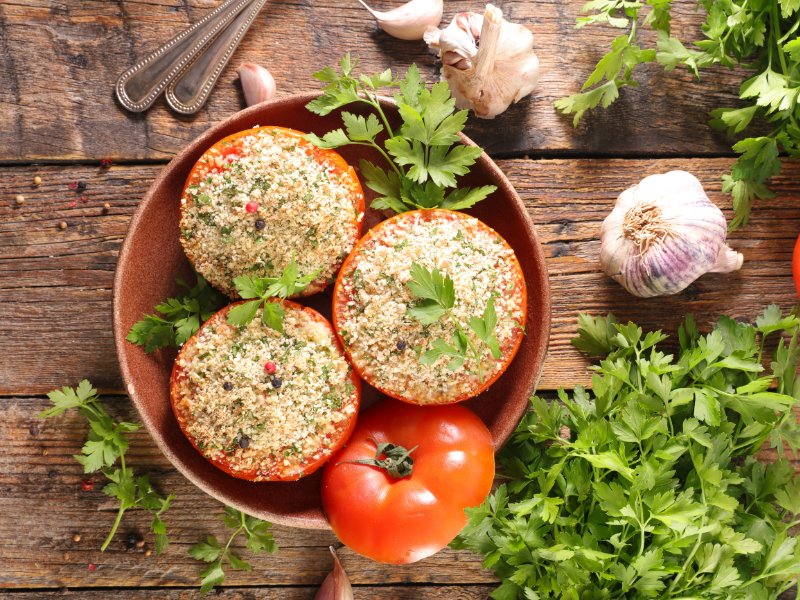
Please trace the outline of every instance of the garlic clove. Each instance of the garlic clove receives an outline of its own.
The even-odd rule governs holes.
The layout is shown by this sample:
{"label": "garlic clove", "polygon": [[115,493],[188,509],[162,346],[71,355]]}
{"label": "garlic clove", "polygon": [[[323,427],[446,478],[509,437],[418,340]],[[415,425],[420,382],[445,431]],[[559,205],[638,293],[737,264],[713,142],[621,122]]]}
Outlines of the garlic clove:
{"label": "garlic clove", "polygon": [[333,547],[328,547],[333,556],[334,562],[333,570],[328,574],[317,592],[315,596],[315,600],[353,600],[353,593],[352,588],[346,573],[343,568]]}
{"label": "garlic clove", "polygon": [[274,79],[267,69],[259,65],[252,63],[244,63],[238,68],[237,72],[239,76],[245,98],[246,105],[249,106],[272,99],[276,93],[276,84]]}
{"label": "garlic clove", "polygon": [[373,9],[362,0],[358,0],[372,15],[376,19],[378,26],[391,36],[404,40],[422,40],[426,30],[437,27],[441,21],[443,13],[443,0],[412,0],[401,6],[389,11],[377,11]]}
{"label": "garlic clove", "polygon": [[[533,50],[533,34],[523,25],[511,23],[502,18],[502,10],[488,3],[483,15],[475,13],[459,13],[444,30],[426,33],[425,39],[431,49],[436,50],[443,63],[442,79],[447,80],[459,108],[471,108],[479,118],[492,118],[505,111],[512,102],[517,102],[534,90],[539,78],[539,62]],[[464,58],[460,61],[454,54]]]}
{"label": "garlic clove", "polygon": [[678,293],[706,272],[727,272],[739,269],[743,262],[743,256],[726,245],[727,225],[724,215],[707,197],[700,182],[692,175],[684,171],[673,171],[668,173],[650,176],[620,194],[614,208],[602,224],[600,262],[604,271],[632,294],[641,297],[651,297]]}

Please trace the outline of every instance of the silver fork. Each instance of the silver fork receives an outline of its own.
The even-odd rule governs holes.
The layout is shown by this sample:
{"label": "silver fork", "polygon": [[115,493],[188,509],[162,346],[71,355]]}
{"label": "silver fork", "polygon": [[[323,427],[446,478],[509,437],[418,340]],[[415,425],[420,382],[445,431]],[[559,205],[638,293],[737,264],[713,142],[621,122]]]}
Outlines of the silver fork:
{"label": "silver fork", "polygon": [[168,104],[176,111],[182,114],[193,114],[203,106],[222,71],[267,0],[226,0],[214,10],[124,72],[117,81],[115,88],[119,102],[127,109],[133,112],[146,111],[165,89]]}

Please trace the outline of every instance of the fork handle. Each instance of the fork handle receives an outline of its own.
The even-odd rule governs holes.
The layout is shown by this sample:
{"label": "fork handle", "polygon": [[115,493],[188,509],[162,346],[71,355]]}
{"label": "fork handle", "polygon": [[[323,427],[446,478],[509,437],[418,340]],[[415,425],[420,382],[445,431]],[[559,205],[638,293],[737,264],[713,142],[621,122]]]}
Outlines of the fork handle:
{"label": "fork handle", "polygon": [[228,28],[210,43],[208,47],[167,86],[165,96],[168,104],[177,112],[183,114],[193,114],[202,108],[221,73],[267,0],[252,0],[252,4],[237,15]]}
{"label": "fork handle", "polygon": [[118,99],[125,108],[133,112],[141,112],[149,108],[164,89],[191,63],[198,53],[223,32],[231,22],[252,0],[226,0],[200,20],[179,34],[124,72],[117,81],[115,88]]}

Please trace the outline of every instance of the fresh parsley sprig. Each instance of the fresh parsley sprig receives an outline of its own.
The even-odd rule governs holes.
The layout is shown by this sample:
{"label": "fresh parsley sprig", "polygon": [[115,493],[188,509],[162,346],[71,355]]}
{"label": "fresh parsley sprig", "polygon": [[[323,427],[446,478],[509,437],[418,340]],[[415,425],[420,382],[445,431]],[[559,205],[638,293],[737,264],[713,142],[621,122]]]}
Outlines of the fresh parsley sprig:
{"label": "fresh parsley sprig", "polygon": [[[797,110],[800,99],[800,3],[796,0],[766,0],[755,2],[748,0],[699,0],[707,14],[702,27],[705,38],[688,48],[670,33],[671,3],[663,0],[630,1],[616,0],[592,0],[583,6],[584,16],[577,19],[577,27],[601,22],[628,31],[613,41],[611,51],[600,60],[579,93],[557,100],[554,106],[564,113],[574,115],[573,121],[576,126],[585,112],[598,106],[607,107],[616,100],[622,87],[637,85],[632,72],[642,63],[658,62],[668,70],[683,65],[699,78],[699,70],[716,65],[730,67],[741,65],[758,72],[741,83],[738,95],[745,105],[737,108],[720,108],[712,111],[710,125],[734,135],[741,133],[755,120],[766,121],[771,127],[766,135],[744,138],[732,146],[739,156],[730,173],[723,175],[723,191],[732,195],[735,217],[730,226],[732,230],[747,224],[753,201],[770,199],[775,195],[765,184],[781,170],[779,155],[782,151],[792,157],[800,157],[800,121]],[[658,33],[656,48],[642,48],[638,42],[638,31],[648,26]]]}
{"label": "fresh parsley sprig", "polygon": [[85,473],[101,472],[110,480],[102,492],[120,501],[115,521],[101,548],[104,552],[113,538],[126,511],[135,508],[147,510],[153,514],[151,525],[155,538],[156,553],[162,553],[168,545],[167,528],[161,517],[169,508],[175,496],[171,495],[164,497],[157,493],[146,475],[136,476],[133,470],[125,464],[125,454],[129,446],[126,434],[139,430],[136,423],[115,421],[104,408],[95,388],[86,380],[82,380],[75,389],[66,386],[47,394],[53,406],[38,413],[38,418],[49,418],[57,416],[68,410],[77,409],[88,421],[90,428],[87,440],[79,454],[73,457],[83,466]]}
{"label": "fresh parsley sprig", "polygon": [[226,544],[222,546],[215,535],[208,535],[205,541],[200,542],[190,547],[188,552],[191,557],[210,564],[200,573],[201,581],[201,593],[205,594],[218,585],[223,584],[225,576],[224,567],[226,562],[235,570],[252,570],[252,565],[243,559],[232,550],[232,546],[237,537],[244,533],[246,540],[246,548],[255,554],[262,552],[274,553],[278,549],[270,532],[271,524],[267,522],[248,515],[229,506],[225,506],[224,523],[233,530]]}
{"label": "fresh parsley sprig", "polygon": [[[406,314],[424,325],[431,325],[446,316],[454,326],[454,332],[450,343],[440,338],[433,339],[430,349],[420,355],[419,360],[422,365],[431,365],[443,356],[450,358],[446,368],[454,371],[462,367],[468,359],[474,361],[480,381],[484,379],[482,364],[483,348],[474,343],[460,323],[451,313],[456,301],[453,279],[448,275],[443,274],[436,268],[428,270],[415,262],[411,268],[411,276],[406,285],[411,294],[418,299],[417,303],[408,307]],[[497,321],[493,295],[488,301],[482,318],[472,317],[469,321],[468,326],[490,351],[493,357],[498,360],[501,356],[499,342],[494,332]]]}
{"label": "fresh parsley sprig", "polygon": [[262,320],[263,324],[279,332],[283,332],[283,321],[286,313],[280,302],[270,302],[269,298],[276,298],[285,299],[302,291],[318,278],[320,270],[304,276],[299,275],[297,262],[293,259],[289,265],[285,268],[280,277],[256,277],[244,275],[234,279],[234,283],[238,292],[243,299],[253,299],[231,309],[227,316],[228,323],[241,327],[249,323],[254,319],[260,306],[262,309]]}
{"label": "fresh parsley sprig", "polygon": [[[320,97],[307,104],[308,110],[323,116],[350,104],[364,104],[372,110],[367,117],[345,111],[341,112],[344,127],[329,132],[321,137],[309,133],[306,138],[319,147],[333,149],[348,145],[361,145],[373,148],[385,159],[389,169],[383,169],[366,160],[360,161],[360,169],[367,186],[380,195],[370,206],[378,210],[389,209],[399,213],[411,210],[436,207],[457,210],[469,208],[496,190],[493,185],[470,188],[456,188],[456,177],[466,174],[483,151],[479,148],[462,144],[458,135],[466,123],[468,111],[456,111],[447,82],[438,82],[428,89],[421,80],[417,66],[413,63],[403,79],[396,79],[390,68],[376,75],[356,75],[357,62],[347,53],[340,61],[341,73],[329,66],[313,75],[326,84]],[[381,105],[378,93],[385,88],[395,88],[399,90],[394,96],[402,123],[395,132]],[[387,137],[383,145],[379,141],[382,135]]]}
{"label": "fresh parsley sprig", "polygon": [[202,276],[198,274],[196,283],[192,288],[180,278],[176,278],[177,283],[186,290],[186,295],[176,298],[169,298],[154,308],[163,316],[151,314],[134,324],[126,338],[130,342],[142,346],[149,353],[157,349],[170,346],[179,347],[184,343],[199,329],[200,325],[225,303],[224,296],[211,287]]}
{"label": "fresh parsley sprig", "polygon": [[[800,570],[800,546],[790,530],[800,524],[800,479],[783,455],[786,445],[797,455],[800,430],[794,410],[800,396],[797,373],[800,320],[771,305],[751,326],[723,316],[708,335],[701,335],[691,317],[679,330],[679,351],[673,356],[658,347],[666,337],[661,331],[645,333],[633,323],[622,325],[612,317],[580,316],[576,347],[602,359],[593,367],[592,390],[577,387],[571,394],[559,391],[559,402],[532,397],[531,408],[498,459],[506,481],[480,507],[468,510],[469,522],[454,545],[483,555],[502,583],[491,597],[506,600],[537,598],[775,598],[795,584]],[[759,462],[754,455],[768,439],[780,456],[772,465]],[[763,368],[768,338],[781,332],[768,372]]]}

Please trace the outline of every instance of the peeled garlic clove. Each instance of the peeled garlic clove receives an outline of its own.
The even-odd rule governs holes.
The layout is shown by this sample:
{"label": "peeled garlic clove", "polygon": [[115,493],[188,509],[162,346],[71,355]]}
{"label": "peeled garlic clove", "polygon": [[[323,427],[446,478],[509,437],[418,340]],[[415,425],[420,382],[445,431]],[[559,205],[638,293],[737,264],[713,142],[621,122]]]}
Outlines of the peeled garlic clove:
{"label": "peeled garlic clove", "polygon": [[334,559],[334,565],[333,569],[326,577],[315,596],[315,600],[353,600],[353,595],[352,588],[346,573],[343,568],[333,547],[328,547]]}
{"label": "peeled garlic clove", "polygon": [[412,0],[401,6],[392,10],[383,12],[374,10],[363,1],[358,1],[372,14],[380,28],[390,35],[403,40],[421,40],[427,29],[437,27],[441,21],[443,12],[443,0]]}
{"label": "peeled garlic clove", "polygon": [[246,105],[249,106],[272,99],[276,93],[276,84],[274,79],[267,69],[259,65],[252,63],[244,63],[237,69],[245,98]]}
{"label": "peeled garlic clove", "polygon": [[533,91],[539,79],[539,62],[533,50],[533,34],[523,25],[511,23],[502,18],[502,10],[488,3],[483,15],[475,13],[459,13],[445,29],[426,32],[425,39],[430,48],[437,50],[443,63],[442,79],[447,80],[459,108],[471,108],[479,118],[493,118]]}
{"label": "peeled garlic clove", "polygon": [[709,200],[700,183],[693,175],[684,171],[673,171],[668,173],[650,176],[625,191],[618,197],[615,207],[602,224],[600,262],[604,271],[633,295],[647,297],[675,294],[683,290],[704,273],[735,271],[742,266],[743,256],[726,245],[727,226],[725,218],[720,209]]}

